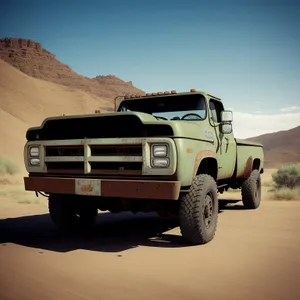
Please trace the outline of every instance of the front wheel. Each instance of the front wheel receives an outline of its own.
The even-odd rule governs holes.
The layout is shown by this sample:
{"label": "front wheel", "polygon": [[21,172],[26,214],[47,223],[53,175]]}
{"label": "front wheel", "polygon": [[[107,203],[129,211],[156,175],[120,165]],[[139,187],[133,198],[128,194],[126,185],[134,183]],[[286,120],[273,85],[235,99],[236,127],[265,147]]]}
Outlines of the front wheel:
{"label": "front wheel", "polygon": [[180,199],[179,218],[180,227],[183,238],[192,244],[205,244],[213,239],[217,228],[218,212],[218,207],[217,186],[215,180],[210,175],[204,174],[200,174],[195,177],[188,193]]}
{"label": "front wheel", "polygon": [[50,216],[53,222],[59,230],[66,231],[70,231],[86,229],[90,229],[94,225],[98,211],[97,207],[90,202],[84,201],[87,199],[82,199],[73,195],[66,195],[50,194],[49,199],[48,205],[49,211]]}

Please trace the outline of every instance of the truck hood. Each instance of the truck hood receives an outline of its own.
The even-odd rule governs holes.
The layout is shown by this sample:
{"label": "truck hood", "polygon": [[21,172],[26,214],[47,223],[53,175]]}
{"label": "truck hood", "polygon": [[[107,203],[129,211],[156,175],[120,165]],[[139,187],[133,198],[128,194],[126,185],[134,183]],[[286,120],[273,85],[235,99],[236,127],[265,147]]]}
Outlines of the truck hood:
{"label": "truck hood", "polygon": [[206,127],[202,121],[193,121],[171,120],[173,121],[158,120],[153,116],[149,114],[138,112],[115,112],[109,113],[82,115],[60,116],[46,118],[40,126],[29,128],[26,134],[27,141],[40,140],[51,140],[72,139],[95,138],[142,137],[181,137],[211,140],[204,127]]}

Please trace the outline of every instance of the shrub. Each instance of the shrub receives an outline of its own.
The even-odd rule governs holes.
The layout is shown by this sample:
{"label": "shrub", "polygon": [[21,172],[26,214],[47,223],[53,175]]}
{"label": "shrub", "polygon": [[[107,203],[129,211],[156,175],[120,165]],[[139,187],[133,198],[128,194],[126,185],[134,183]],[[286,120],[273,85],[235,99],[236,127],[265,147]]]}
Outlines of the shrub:
{"label": "shrub", "polygon": [[8,158],[2,157],[0,157],[0,175],[13,175],[19,172],[19,168],[17,164],[12,160]]}
{"label": "shrub", "polygon": [[300,187],[300,164],[295,164],[293,165],[289,165],[283,166],[277,170],[278,171],[273,174],[272,175],[273,181],[275,182],[276,188],[288,188],[293,189],[299,187]]}

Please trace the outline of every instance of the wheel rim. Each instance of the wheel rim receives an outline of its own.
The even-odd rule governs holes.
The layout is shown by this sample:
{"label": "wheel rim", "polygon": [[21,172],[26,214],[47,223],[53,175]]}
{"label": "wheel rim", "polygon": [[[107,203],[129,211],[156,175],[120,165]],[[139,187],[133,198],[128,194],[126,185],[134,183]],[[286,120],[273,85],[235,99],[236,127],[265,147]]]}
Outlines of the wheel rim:
{"label": "wheel rim", "polygon": [[206,229],[207,227],[208,229],[211,225],[213,218],[213,213],[214,207],[212,194],[208,193],[205,198],[204,205],[203,213],[203,217]]}

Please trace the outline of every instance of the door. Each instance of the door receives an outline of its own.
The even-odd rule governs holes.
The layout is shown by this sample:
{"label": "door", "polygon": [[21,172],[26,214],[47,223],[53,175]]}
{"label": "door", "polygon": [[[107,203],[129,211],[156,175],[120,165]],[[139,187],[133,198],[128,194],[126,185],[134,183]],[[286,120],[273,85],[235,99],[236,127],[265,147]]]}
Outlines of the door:
{"label": "door", "polygon": [[214,136],[214,144],[215,144],[218,163],[218,180],[223,179],[229,178],[233,175],[236,161],[236,145],[233,133],[228,134],[224,134],[220,131],[221,123],[221,113],[224,109],[222,102],[214,99],[210,99],[209,104],[210,124],[213,128]]}

